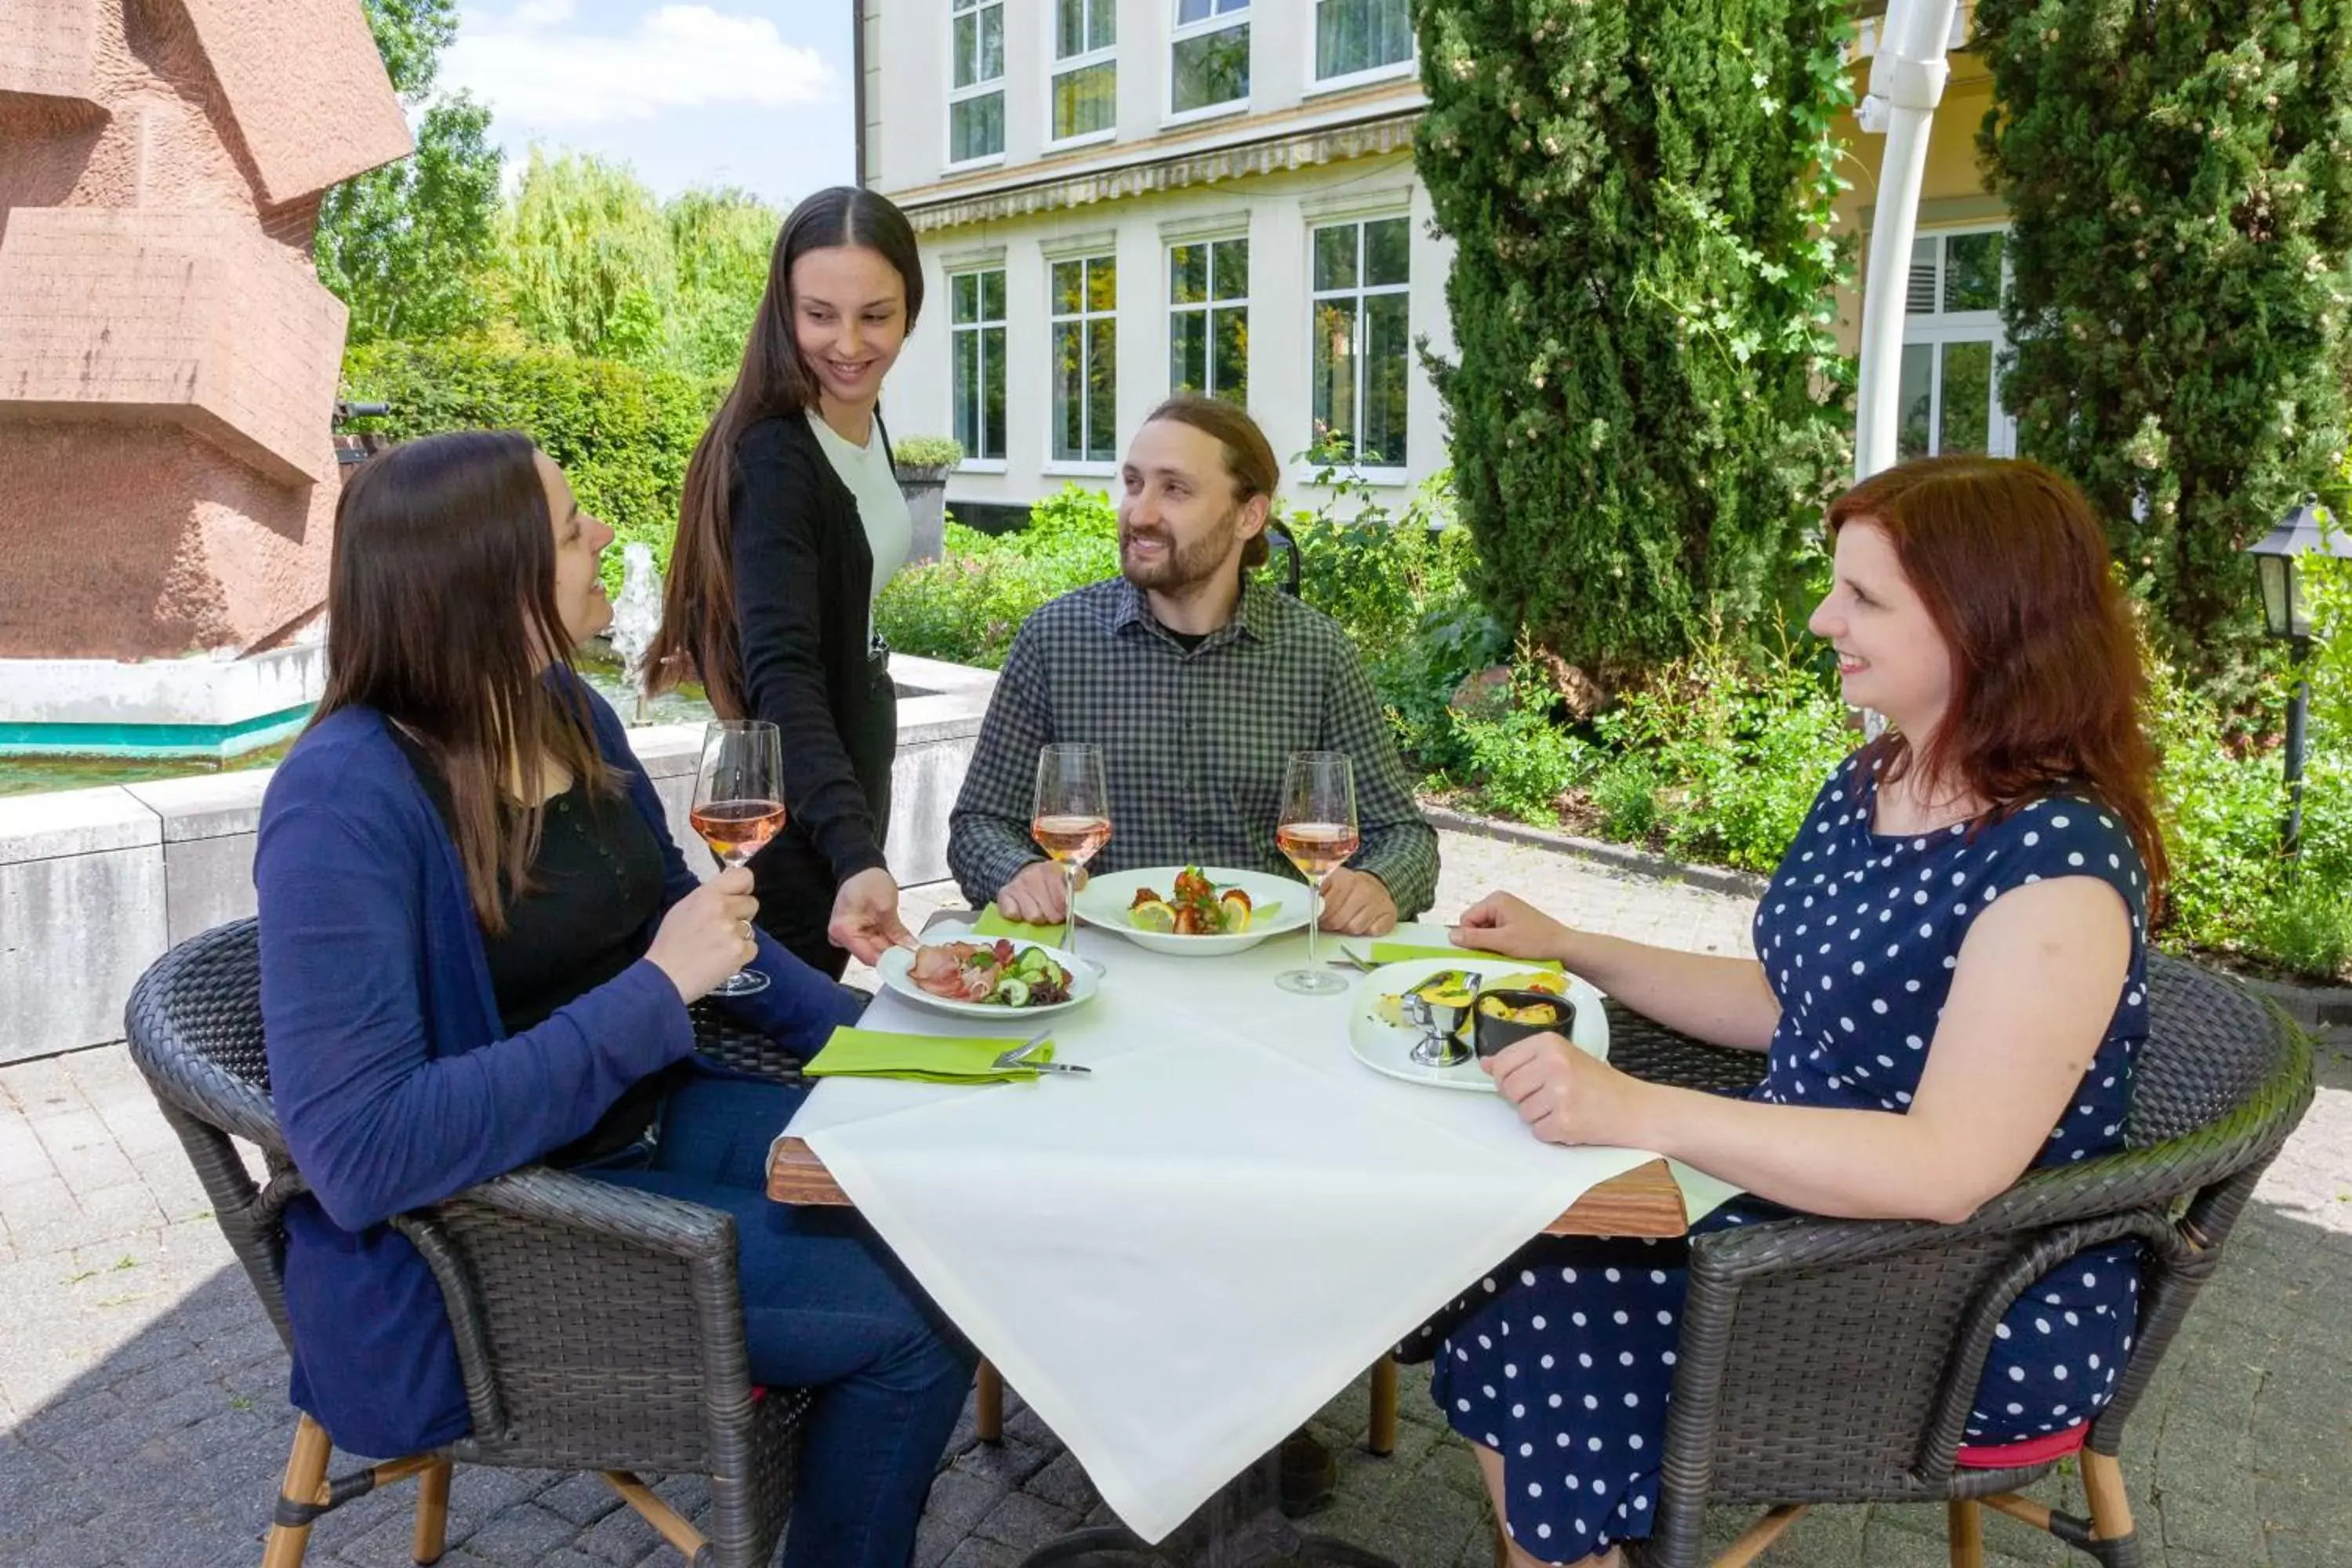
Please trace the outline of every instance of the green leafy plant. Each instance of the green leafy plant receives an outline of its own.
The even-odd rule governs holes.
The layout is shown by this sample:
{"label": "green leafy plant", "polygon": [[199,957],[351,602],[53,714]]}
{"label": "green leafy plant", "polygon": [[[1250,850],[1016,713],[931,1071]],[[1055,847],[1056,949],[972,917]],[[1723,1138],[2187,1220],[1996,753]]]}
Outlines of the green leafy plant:
{"label": "green leafy plant", "polygon": [[1836,212],[1842,150],[1832,127],[1853,99],[1844,51],[1854,23],[1843,0],[1414,0],[1427,110],[1416,132],[1416,165],[1455,253],[1446,287],[1457,357],[1428,362],[1446,409],[1463,517],[1479,547],[1478,592],[1496,617],[1610,684],[1690,650],[1716,626],[1738,642],[1772,619],[1805,535],[1849,470],[1850,363],[1834,339],[1834,297],[1852,271]]}
{"label": "green leafy plant", "polygon": [[1117,511],[1105,493],[1066,484],[1059,492],[1034,505],[1028,528],[996,537],[950,521],[944,530],[943,559],[902,570],[884,587],[876,605],[876,625],[894,647],[910,654],[991,668],[1001,667],[1023,622],[1035,608],[1064,593],[1118,573]]}
{"label": "green leafy plant", "polygon": [[1523,644],[1507,685],[1473,710],[1451,714],[1460,744],[1459,771],[1474,785],[1478,804],[1486,809],[1538,826],[1558,826],[1562,794],[1586,778],[1603,759],[1595,747],[1555,723],[1552,714],[1557,698]]}
{"label": "green leafy plant", "polygon": [[901,469],[940,471],[952,469],[961,463],[965,455],[961,444],[951,437],[917,435],[896,441],[892,448],[894,457]]}

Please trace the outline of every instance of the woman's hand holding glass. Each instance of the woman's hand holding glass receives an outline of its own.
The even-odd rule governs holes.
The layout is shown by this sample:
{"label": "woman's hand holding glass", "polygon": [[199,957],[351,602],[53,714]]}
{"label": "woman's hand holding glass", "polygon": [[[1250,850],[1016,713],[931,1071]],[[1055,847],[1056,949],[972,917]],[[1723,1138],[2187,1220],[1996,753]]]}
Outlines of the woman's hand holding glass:
{"label": "woman's hand holding glass", "polygon": [[670,978],[684,1002],[691,1003],[709,994],[731,974],[756,958],[758,950],[751,932],[758,904],[751,893],[753,879],[749,869],[740,866],[729,868],[672,906],[663,919],[646,957]]}

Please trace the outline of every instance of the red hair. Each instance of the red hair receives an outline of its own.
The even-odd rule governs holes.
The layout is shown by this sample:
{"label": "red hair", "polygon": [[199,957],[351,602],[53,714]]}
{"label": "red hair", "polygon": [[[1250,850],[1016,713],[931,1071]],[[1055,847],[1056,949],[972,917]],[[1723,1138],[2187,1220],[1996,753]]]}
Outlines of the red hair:
{"label": "red hair", "polygon": [[1924,748],[1891,732],[1871,747],[1888,781],[1916,769],[1939,787],[1962,786],[1990,805],[1989,820],[1998,821],[2041,796],[2067,788],[2084,791],[2121,816],[2148,872],[2150,913],[2158,909],[2169,869],[2155,805],[2156,752],[2140,722],[2147,684],[2127,598],[2111,571],[2107,541],[2087,501],[2071,482],[2034,462],[1969,456],[1915,459],[1864,479],[1832,503],[1826,517],[1832,540],[1849,523],[1868,523],[1883,531],[1950,652],[1954,683],[1946,713]]}

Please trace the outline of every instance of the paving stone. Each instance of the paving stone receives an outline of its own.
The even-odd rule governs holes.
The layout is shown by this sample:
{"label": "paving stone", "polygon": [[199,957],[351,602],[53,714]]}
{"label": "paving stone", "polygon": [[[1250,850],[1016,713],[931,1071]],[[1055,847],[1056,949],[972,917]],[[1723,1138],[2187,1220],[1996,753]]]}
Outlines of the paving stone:
{"label": "paving stone", "polygon": [[1026,1552],[1037,1549],[1058,1536],[1077,1528],[1083,1516],[1082,1510],[1059,1506],[1024,1492],[1013,1492],[1003,1498],[977,1526],[975,1534]]}
{"label": "paving stone", "polygon": [[467,1551],[498,1563],[521,1565],[536,1563],[541,1556],[560,1547],[570,1546],[581,1534],[578,1527],[562,1515],[530,1503],[521,1503],[500,1510],[467,1540]]}
{"label": "paving stone", "polygon": [[566,1478],[537,1495],[537,1503],[585,1528],[623,1505],[619,1497],[599,1475],[584,1472]]}
{"label": "paving stone", "polygon": [[961,1542],[943,1561],[940,1568],[1019,1568],[1025,1553],[993,1542],[973,1537]]}
{"label": "paving stone", "polygon": [[664,1544],[661,1536],[632,1509],[624,1508],[609,1514],[578,1535],[578,1547],[609,1563],[632,1564],[643,1560],[652,1550]]}
{"label": "paving stone", "polygon": [[939,1521],[955,1531],[959,1537],[970,1533],[1007,1492],[1005,1484],[956,1467],[940,1473],[934,1480],[927,1500],[925,1514],[927,1521]]}
{"label": "paving stone", "polygon": [[956,1456],[956,1468],[1009,1487],[1018,1487],[1044,1468],[1053,1456],[1052,1450],[1008,1436],[1001,1444],[976,1444]]}
{"label": "paving stone", "polygon": [[1064,1451],[1024,1484],[1024,1490],[1032,1496],[1082,1514],[1098,1500],[1096,1491],[1075,1456]]}

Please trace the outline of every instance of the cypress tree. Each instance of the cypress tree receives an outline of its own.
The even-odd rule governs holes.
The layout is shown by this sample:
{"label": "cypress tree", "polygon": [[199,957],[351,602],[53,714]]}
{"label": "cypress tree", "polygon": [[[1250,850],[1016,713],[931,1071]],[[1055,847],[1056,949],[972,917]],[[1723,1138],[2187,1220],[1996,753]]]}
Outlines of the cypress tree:
{"label": "cypress tree", "polygon": [[1989,179],[2011,208],[2011,281],[2002,310],[2012,356],[2001,394],[2018,420],[2019,448],[2074,478],[2102,512],[2135,586],[2156,605],[2175,654],[2210,676],[2227,671],[2257,623],[2251,566],[2236,552],[2268,530],[2304,489],[2322,487],[2342,465],[2346,438],[2342,377],[2352,230],[2352,0],[1980,0],[1976,16],[1997,101],[1978,136]]}
{"label": "cypress tree", "polygon": [[1417,135],[1417,164],[1456,255],[1447,289],[1457,354],[1429,364],[1445,404],[1462,513],[1480,547],[1480,592],[1499,617],[1606,679],[1683,652],[1715,625],[1738,637],[1769,618],[1850,460],[1852,367],[1833,340],[1833,289],[1851,274],[1851,248],[1829,237],[1841,180],[1832,121],[1853,100],[1842,50],[1852,30],[1845,0],[1414,0],[1429,109]]}

